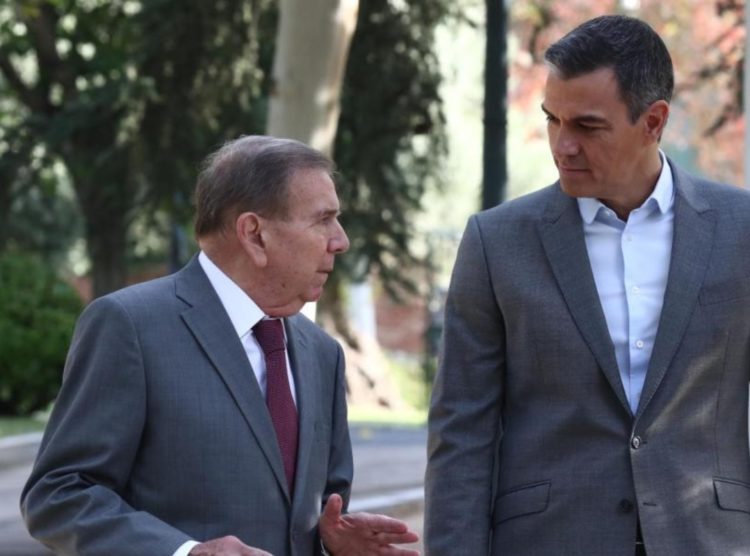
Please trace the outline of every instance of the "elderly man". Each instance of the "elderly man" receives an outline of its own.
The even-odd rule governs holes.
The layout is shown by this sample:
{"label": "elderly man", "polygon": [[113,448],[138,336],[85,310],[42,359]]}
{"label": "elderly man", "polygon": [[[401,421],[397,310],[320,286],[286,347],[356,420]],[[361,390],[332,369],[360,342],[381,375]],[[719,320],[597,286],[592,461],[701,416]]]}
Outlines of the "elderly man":
{"label": "elderly man", "polygon": [[319,298],[336,256],[348,249],[348,238],[338,221],[339,207],[328,158],[296,141],[254,136],[230,142],[208,158],[197,182],[195,233],[202,252],[174,275],[130,287],[93,301],[79,320],[66,364],[63,384],[31,475],[22,495],[22,509],[31,534],[59,554],[76,555],[191,556],[342,554],[415,554],[391,544],[415,541],[416,536],[400,521],[369,514],[342,515],[352,480],[352,461],[346,414],[343,355],[340,346],[299,312],[304,304]]}

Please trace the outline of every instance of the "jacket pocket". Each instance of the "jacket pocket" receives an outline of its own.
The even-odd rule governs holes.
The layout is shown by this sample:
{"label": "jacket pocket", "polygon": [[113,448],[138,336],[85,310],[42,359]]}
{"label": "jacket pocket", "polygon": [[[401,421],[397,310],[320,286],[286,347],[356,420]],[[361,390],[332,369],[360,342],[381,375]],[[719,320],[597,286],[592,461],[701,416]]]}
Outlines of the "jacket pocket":
{"label": "jacket pocket", "polygon": [[714,484],[718,506],[725,510],[740,511],[750,513],[750,485],[745,483],[728,479],[718,478],[714,477]]}
{"label": "jacket pocket", "polygon": [[495,502],[493,521],[495,525],[507,520],[518,517],[543,512],[547,508],[549,501],[550,481],[542,482],[521,486],[499,494]]}

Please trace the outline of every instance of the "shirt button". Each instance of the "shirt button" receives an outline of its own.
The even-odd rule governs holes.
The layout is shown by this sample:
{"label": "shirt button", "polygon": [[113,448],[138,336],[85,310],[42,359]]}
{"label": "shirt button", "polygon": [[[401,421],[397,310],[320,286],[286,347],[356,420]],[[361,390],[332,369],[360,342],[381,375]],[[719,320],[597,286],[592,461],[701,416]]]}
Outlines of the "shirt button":
{"label": "shirt button", "polygon": [[618,508],[621,513],[629,513],[633,511],[634,507],[633,503],[630,500],[626,499],[622,499],[618,504]]}
{"label": "shirt button", "polygon": [[632,293],[636,294],[640,293],[640,288],[637,286],[633,286],[631,289]]}
{"label": "shirt button", "polygon": [[634,436],[631,441],[631,446],[634,450],[638,450],[643,442],[639,436]]}
{"label": "shirt button", "polygon": [[644,343],[642,340],[638,340],[635,342],[635,346],[639,349],[641,349],[644,347]]}

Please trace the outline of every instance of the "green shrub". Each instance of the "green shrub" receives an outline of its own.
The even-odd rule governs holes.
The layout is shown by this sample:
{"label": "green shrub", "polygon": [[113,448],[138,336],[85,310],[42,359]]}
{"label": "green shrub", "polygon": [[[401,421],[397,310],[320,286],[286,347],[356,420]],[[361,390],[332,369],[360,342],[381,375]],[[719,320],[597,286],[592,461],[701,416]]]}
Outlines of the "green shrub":
{"label": "green shrub", "polygon": [[28,415],[47,406],[54,398],[60,385],[65,358],[77,316],[81,309],[81,301],[73,288],[59,278],[54,269],[31,256],[15,253],[0,254],[0,415]]}

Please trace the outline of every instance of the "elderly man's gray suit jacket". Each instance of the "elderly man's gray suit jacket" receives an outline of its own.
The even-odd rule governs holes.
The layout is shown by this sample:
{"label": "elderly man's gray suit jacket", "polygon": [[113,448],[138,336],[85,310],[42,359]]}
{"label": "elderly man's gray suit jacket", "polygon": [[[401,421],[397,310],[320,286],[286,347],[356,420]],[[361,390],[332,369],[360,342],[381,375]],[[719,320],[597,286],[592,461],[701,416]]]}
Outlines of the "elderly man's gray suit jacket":
{"label": "elderly man's gray suit jacket", "polygon": [[317,522],[323,501],[334,491],[348,498],[352,472],[351,451],[346,419],[343,354],[338,344],[302,315],[286,319],[289,353],[295,377],[299,422],[299,443],[295,493],[288,492],[281,456],[266,405],[242,345],[220,301],[195,257],[183,270],[174,275],[131,287],[92,302],[79,320],[66,365],[64,381],[31,476],[22,496],[22,510],[31,534],[62,555],[169,556],[190,537],[200,542],[230,534],[277,556],[319,553]]}
{"label": "elderly man's gray suit jacket", "polygon": [[750,377],[750,194],[744,190],[695,179],[672,165],[675,187],[674,235],[669,275],[657,336],[637,413],[632,414],[620,380],[615,355],[589,263],[577,201],[563,194],[558,184],[471,217],[460,247],[447,302],[443,352],[431,405],[426,500],[426,547],[428,555],[589,556],[633,556],[638,515],[649,556],[734,556],[750,554],[750,459],[748,451],[748,381]]}

